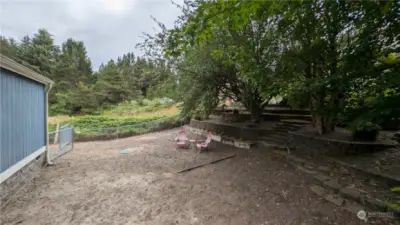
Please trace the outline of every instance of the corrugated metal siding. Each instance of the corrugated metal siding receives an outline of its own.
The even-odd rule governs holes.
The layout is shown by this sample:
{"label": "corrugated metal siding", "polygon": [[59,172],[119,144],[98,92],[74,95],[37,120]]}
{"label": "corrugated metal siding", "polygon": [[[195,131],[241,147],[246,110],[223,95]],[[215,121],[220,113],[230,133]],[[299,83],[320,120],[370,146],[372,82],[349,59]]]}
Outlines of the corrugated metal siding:
{"label": "corrugated metal siding", "polygon": [[35,151],[44,146],[46,142],[45,117],[45,86],[42,84],[18,75],[10,71],[0,68],[0,107],[0,125],[1,129],[0,150],[1,157],[0,162],[0,172],[4,171]]}

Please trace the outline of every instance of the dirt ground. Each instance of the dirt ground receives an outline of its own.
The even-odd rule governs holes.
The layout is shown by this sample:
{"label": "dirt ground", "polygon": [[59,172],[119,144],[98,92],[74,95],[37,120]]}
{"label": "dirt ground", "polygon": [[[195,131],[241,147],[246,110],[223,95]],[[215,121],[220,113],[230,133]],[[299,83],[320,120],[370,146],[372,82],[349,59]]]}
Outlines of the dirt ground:
{"label": "dirt ground", "polygon": [[[164,225],[172,224],[243,225],[248,224],[261,225],[272,224],[283,225],[290,224],[299,225],[303,223],[310,225],[337,224],[341,225],[366,224],[355,216],[320,198],[309,190],[304,176],[289,166],[281,159],[264,149],[245,150],[215,143],[212,151],[197,155],[193,150],[176,150],[173,139],[178,129],[164,131],[116,140],[81,143],[76,143],[74,150],[58,158],[55,166],[45,168],[36,179],[17,194],[1,211],[1,224],[8,224],[135,224],[147,224]],[[183,173],[175,173],[176,171],[234,153],[239,153],[236,157],[202,167]],[[122,149],[128,149],[129,154],[119,154]]]}

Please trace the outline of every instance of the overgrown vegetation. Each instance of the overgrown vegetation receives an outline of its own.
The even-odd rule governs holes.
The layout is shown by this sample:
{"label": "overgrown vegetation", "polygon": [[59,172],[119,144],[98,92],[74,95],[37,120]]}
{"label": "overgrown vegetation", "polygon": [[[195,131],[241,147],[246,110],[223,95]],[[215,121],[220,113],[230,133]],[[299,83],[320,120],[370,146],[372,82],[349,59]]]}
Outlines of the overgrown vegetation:
{"label": "overgrown vegetation", "polygon": [[[155,113],[160,112],[166,114],[167,112],[166,116],[170,115],[171,113],[175,115],[177,112],[176,103],[171,99],[164,98],[166,99],[155,99],[151,100],[145,99],[127,101],[120,103],[116,106],[104,112],[104,115],[115,116],[135,116],[142,115],[148,113]],[[163,109],[173,109],[168,111]]]}
{"label": "overgrown vegetation", "polygon": [[60,117],[50,118],[49,123],[49,131],[55,131],[58,122],[61,126],[68,123],[74,126],[78,136],[85,136],[111,134],[116,135],[124,135],[128,133],[137,134],[154,130],[158,130],[164,127],[173,127],[178,125],[182,125],[182,120],[180,120],[178,108],[174,102],[170,99],[155,99],[151,101],[146,99],[137,101],[123,102],[109,110],[102,112],[102,115],[81,115],[70,117]]}
{"label": "overgrown vegetation", "polygon": [[140,46],[154,62],[168,60],[177,72],[176,79],[164,79],[180,84],[177,88],[183,100],[183,114],[190,115],[209,114],[219,98],[229,97],[242,103],[251,113],[254,121],[258,121],[263,108],[270,98],[277,95],[283,96],[293,106],[306,106],[311,110],[314,124],[320,134],[332,132],[338,122],[356,131],[369,131],[387,123],[400,122],[400,39],[399,35],[400,25],[400,3],[396,1],[328,1],[324,0],[308,1],[253,1],[249,0],[215,1],[186,0],[181,9],[183,14],[176,22],[174,29],[167,29],[159,22],[161,31],[153,36],[149,35]]}
{"label": "overgrown vegetation", "polygon": [[125,119],[117,118],[104,117],[88,116],[81,117],[70,121],[74,128],[78,137],[83,136],[114,135],[120,136],[130,134],[128,135],[139,134],[179,126],[183,125],[183,122],[178,115],[177,116],[165,117],[136,118],[129,118]]}
{"label": "overgrown vegetation", "polygon": [[[400,201],[394,202],[385,201],[385,204],[390,210],[395,212],[399,217],[400,215]],[[400,187],[395,187],[391,188],[391,190],[392,192],[400,194]]]}
{"label": "overgrown vegetation", "polygon": [[[81,116],[62,122],[62,125],[69,123],[74,126],[75,136],[79,140],[88,140],[109,139],[118,138],[162,130],[181,126],[188,122],[177,115],[164,117],[166,116],[159,117],[155,116],[151,117],[133,118],[120,118],[100,116]],[[56,129],[56,124],[49,124],[50,130],[55,131]],[[54,135],[50,134],[50,142],[53,142]]]}

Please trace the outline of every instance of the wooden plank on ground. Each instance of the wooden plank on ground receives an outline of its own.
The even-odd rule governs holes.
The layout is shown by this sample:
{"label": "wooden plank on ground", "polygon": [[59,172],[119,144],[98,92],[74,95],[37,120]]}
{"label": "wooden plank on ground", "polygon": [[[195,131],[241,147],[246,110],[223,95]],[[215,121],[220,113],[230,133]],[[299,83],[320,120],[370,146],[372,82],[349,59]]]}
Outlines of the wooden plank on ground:
{"label": "wooden plank on ground", "polygon": [[190,171],[194,169],[202,167],[207,165],[216,163],[227,159],[235,157],[237,154],[236,152],[235,154],[229,155],[222,158],[217,159],[210,162],[209,162],[202,164],[194,166],[187,168],[184,169],[176,172],[177,173],[181,173]]}

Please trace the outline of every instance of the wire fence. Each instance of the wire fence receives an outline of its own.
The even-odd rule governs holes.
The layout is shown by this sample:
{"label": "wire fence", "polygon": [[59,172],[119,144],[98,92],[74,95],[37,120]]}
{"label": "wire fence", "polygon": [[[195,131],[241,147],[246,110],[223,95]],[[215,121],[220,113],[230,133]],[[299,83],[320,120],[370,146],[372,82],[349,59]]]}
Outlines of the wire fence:
{"label": "wire fence", "polygon": [[48,151],[49,151],[50,160],[52,160],[60,156],[73,149],[74,137],[74,129],[70,124],[66,124],[66,125],[60,127],[57,131],[51,132],[49,132],[49,147]]}

